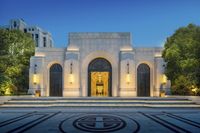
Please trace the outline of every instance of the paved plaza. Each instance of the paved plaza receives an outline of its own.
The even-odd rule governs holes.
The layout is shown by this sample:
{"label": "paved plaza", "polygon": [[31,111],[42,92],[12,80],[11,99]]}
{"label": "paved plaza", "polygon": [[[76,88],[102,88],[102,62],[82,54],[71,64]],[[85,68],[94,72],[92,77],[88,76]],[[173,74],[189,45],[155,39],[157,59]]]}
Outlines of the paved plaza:
{"label": "paved plaza", "polygon": [[58,108],[0,108],[0,133],[20,133],[24,132],[29,133],[45,133],[49,132],[56,133],[88,133],[86,132],[99,133],[111,132],[118,133],[147,133],[151,132],[164,133],[191,133],[200,133],[200,108],[136,108],[101,108],[103,107],[95,108],[83,108],[79,107],[73,108],[68,107],[68,108],[63,107]]}

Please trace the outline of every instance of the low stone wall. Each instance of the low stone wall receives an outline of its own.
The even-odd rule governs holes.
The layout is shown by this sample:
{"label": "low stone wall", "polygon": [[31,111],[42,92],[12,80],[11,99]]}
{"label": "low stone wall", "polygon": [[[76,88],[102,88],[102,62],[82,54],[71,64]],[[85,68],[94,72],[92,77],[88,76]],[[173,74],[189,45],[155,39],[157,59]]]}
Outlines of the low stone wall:
{"label": "low stone wall", "polygon": [[200,96],[175,96],[167,95],[169,96],[165,96],[168,97],[181,98],[185,98],[190,100],[196,103],[196,104],[200,104]]}
{"label": "low stone wall", "polygon": [[2,104],[7,101],[12,99],[13,98],[20,98],[33,97],[33,95],[23,95],[19,96],[0,96],[0,104]]}

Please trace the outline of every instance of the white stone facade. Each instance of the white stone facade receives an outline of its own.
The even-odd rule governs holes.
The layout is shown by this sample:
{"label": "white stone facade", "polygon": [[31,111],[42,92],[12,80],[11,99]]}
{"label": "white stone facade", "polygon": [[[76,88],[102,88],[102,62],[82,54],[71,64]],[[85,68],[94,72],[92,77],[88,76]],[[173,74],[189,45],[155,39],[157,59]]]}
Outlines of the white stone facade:
{"label": "white stone facade", "polygon": [[[91,61],[97,58],[102,58],[106,60],[111,64],[112,70],[111,80],[112,88],[111,86],[112,92],[111,96],[116,97],[133,97],[138,96],[139,89],[137,84],[139,79],[138,79],[138,66],[141,64],[146,64],[150,69],[150,77],[149,96],[160,96],[160,88],[167,88],[170,86],[163,83],[161,79],[163,75],[164,71],[164,66],[165,64],[161,56],[162,48],[133,48],[131,42],[131,34],[127,32],[116,32],[112,33],[108,32],[81,33],[77,32],[78,33],[69,33],[69,41],[67,48],[36,48],[35,56],[31,57],[30,70],[30,74],[29,93],[34,94],[36,90],[41,90],[41,96],[50,96],[50,69],[53,64],[59,64],[62,68],[62,96],[67,97],[87,97],[89,89],[88,88],[88,84],[90,84],[88,80],[88,67]],[[69,75],[72,73],[73,75],[73,83],[72,83]],[[33,75],[37,75],[37,81],[32,81],[35,80]],[[129,79],[126,78],[129,73]]]}

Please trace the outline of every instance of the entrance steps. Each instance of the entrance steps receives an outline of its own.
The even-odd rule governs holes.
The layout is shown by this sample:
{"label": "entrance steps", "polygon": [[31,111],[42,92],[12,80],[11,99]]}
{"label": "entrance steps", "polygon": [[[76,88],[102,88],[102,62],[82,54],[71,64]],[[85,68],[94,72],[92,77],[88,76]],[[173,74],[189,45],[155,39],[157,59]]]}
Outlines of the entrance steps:
{"label": "entrance steps", "polygon": [[200,105],[195,103],[192,101],[185,98],[163,97],[165,98],[155,97],[136,97],[132,98],[112,97],[79,97],[75,98],[57,97],[30,97],[22,98],[18,97],[20,98],[13,98],[10,100],[1,105],[0,106],[1,107],[22,108],[27,107],[31,108],[36,107],[152,107],[173,108],[200,108]]}

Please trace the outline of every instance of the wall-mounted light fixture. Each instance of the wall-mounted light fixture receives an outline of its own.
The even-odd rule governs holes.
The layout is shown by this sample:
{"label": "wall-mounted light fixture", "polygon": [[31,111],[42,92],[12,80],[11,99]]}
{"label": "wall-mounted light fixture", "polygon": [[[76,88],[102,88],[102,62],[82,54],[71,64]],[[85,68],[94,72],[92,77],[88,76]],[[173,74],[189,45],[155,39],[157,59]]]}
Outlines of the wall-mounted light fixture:
{"label": "wall-mounted light fixture", "polygon": [[166,84],[167,82],[167,78],[165,74],[163,74],[161,80],[162,78],[161,82],[162,80],[162,84]]}
{"label": "wall-mounted light fixture", "polygon": [[37,64],[35,64],[34,67],[33,82],[36,86],[37,83],[39,83],[39,77],[37,73]]}
{"label": "wall-mounted light fixture", "polygon": [[71,61],[70,66],[70,71],[69,78],[69,82],[71,85],[74,81],[73,66],[73,63]]}
{"label": "wall-mounted light fixture", "polygon": [[39,79],[38,74],[33,74],[33,82],[35,85],[39,83]]}
{"label": "wall-mounted light fixture", "polygon": [[130,77],[131,79],[129,71],[129,62],[127,62],[127,68],[126,79],[126,83],[129,84],[131,80]]}

